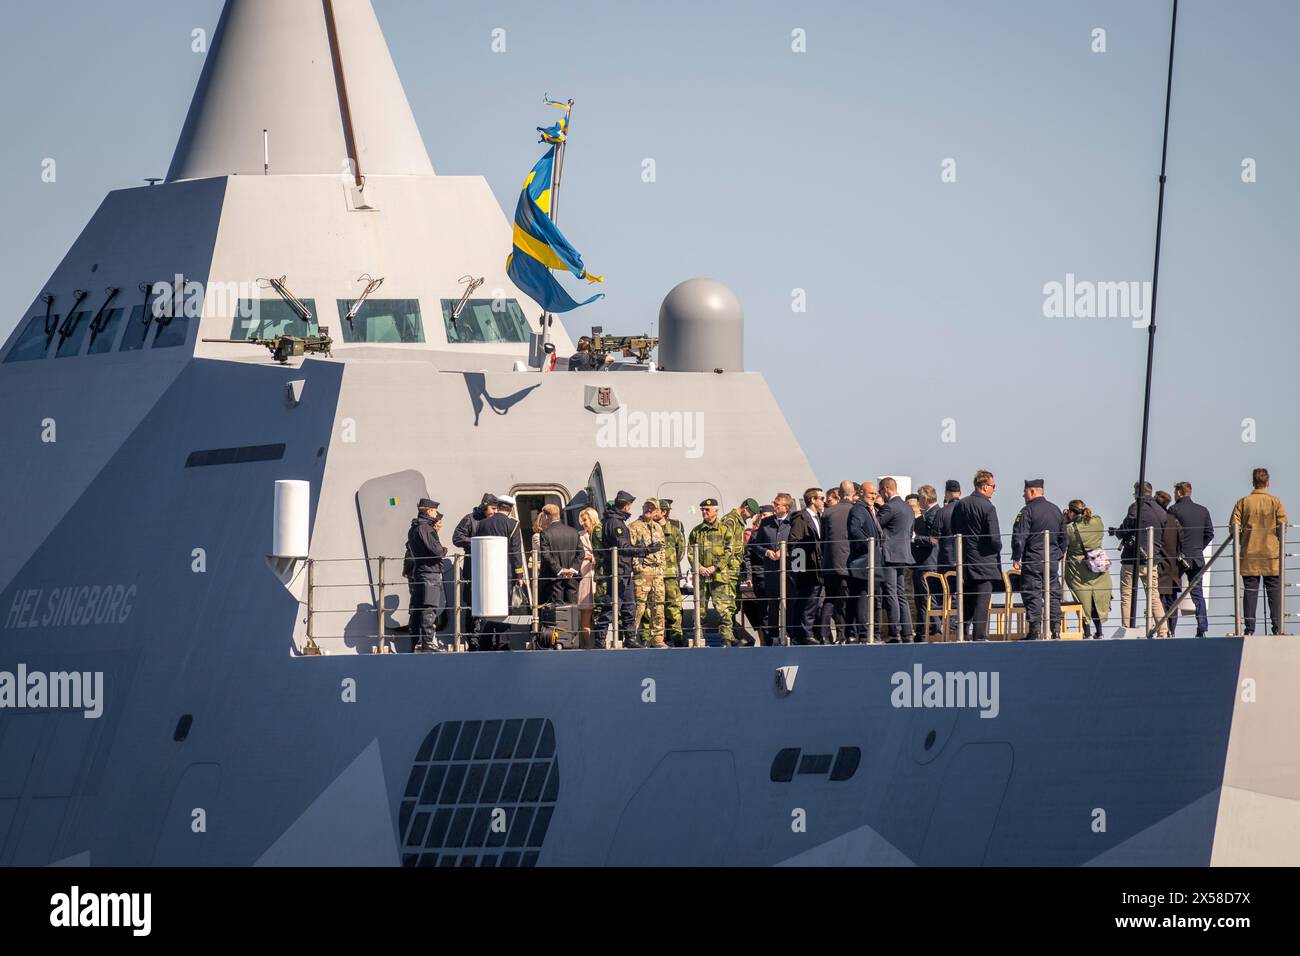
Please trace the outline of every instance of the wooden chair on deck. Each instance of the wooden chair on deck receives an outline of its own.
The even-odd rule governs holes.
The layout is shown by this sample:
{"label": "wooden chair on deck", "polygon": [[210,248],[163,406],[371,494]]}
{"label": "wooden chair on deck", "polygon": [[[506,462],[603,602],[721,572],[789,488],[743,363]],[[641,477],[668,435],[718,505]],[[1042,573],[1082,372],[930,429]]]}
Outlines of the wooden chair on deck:
{"label": "wooden chair on deck", "polygon": [[1023,604],[1014,602],[1016,590],[1013,586],[1012,575],[1020,577],[1020,572],[1013,569],[1007,569],[1002,572],[1005,598],[1003,603],[993,602],[990,607],[988,640],[1016,640],[1026,635],[1026,616]]}
{"label": "wooden chair on deck", "polygon": [[[947,575],[936,572],[924,572],[923,579],[932,598],[937,594],[941,597],[941,606],[937,609],[927,603],[924,625],[927,642],[944,642],[957,640],[956,629],[957,612],[954,602],[954,596],[950,588]],[[940,634],[931,634],[930,623],[933,618],[938,618],[940,622]],[[948,572],[953,574],[955,579],[955,572]]]}

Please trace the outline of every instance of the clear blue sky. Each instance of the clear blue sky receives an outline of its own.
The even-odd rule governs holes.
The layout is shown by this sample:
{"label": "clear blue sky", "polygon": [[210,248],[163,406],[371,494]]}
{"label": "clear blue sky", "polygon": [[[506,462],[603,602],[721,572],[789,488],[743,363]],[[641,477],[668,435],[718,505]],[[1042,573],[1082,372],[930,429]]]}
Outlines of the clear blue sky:
{"label": "clear blue sky", "polygon": [[[455,3],[376,0],[375,5],[437,172],[485,175],[506,209],[536,154],[533,127],[554,118],[538,106],[542,93],[577,100],[562,209],[564,228],[606,282],[607,299],[568,320],[574,335],[593,322],[626,333],[652,328],[662,295],[681,278],[707,273],[732,285],[747,309],[746,365],[764,373],[822,480],[897,471],[936,483],[991,466],[1008,523],[1023,476],[1045,477],[1050,499],[1082,497],[1114,523],[1136,473],[1145,333],[1126,319],[1045,319],[1042,286],[1066,277],[1116,282],[1150,279],[1169,11],[1168,2],[851,2]],[[1296,183],[1299,4],[1189,0],[1179,11],[1150,473],[1158,488],[1188,477],[1220,523],[1257,463],[1269,466],[1284,498],[1300,487],[1292,358],[1297,340],[1295,295],[1289,287],[1300,198]],[[9,5],[0,46],[0,171],[10,236],[1,265],[4,335],[13,327],[106,192],[165,174],[203,57],[190,51],[190,30],[215,27],[220,0],[52,0]],[[41,183],[42,158],[58,160],[58,183]],[[1257,160],[1258,182],[1241,183],[1242,158]],[[506,29],[507,53],[491,53],[491,30]],[[956,159],[957,183],[940,182],[940,162]],[[807,53],[791,52],[792,29],[806,30]],[[806,289],[807,312],[791,312],[793,289]],[[1090,51],[1095,27],[1106,29],[1106,53]],[[640,181],[644,158],[656,160],[657,182]],[[1243,418],[1256,420],[1257,442],[1241,441]],[[956,420],[956,442],[941,441],[946,418]]]}

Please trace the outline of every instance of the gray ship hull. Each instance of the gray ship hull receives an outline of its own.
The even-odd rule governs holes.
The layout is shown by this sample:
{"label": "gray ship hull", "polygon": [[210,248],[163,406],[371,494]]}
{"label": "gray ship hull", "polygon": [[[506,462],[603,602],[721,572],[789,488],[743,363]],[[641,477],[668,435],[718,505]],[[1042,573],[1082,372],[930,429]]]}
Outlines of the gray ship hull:
{"label": "gray ship hull", "polygon": [[[525,653],[289,659],[267,640],[262,658],[247,658],[237,678],[222,666],[220,645],[198,656],[182,681],[168,680],[148,655],[126,651],[78,658],[78,666],[103,668],[108,689],[105,718],[92,722],[75,713],[5,715],[5,753],[28,740],[29,772],[7,765],[5,865],[38,865],[73,857],[92,864],[607,864],[1074,865],[1079,864],[1208,865],[1211,861],[1242,644],[1231,640],[1078,644]],[[999,673],[999,713],[987,720],[974,708],[893,707],[891,674],[924,669]],[[449,783],[459,767],[486,779],[493,766],[540,768],[514,790]],[[836,779],[830,762],[851,747],[861,759],[848,779]],[[779,753],[800,751],[792,780],[772,780]],[[773,673],[789,664],[799,667],[793,693],[778,692]],[[28,656],[28,669],[60,670],[63,654]],[[172,741],[173,726],[184,712],[194,719],[187,740]],[[500,806],[506,828],[494,841],[489,817]],[[507,740],[511,720],[534,742]],[[204,810],[206,832],[193,832],[193,810]],[[446,831],[431,833],[441,810]]]}

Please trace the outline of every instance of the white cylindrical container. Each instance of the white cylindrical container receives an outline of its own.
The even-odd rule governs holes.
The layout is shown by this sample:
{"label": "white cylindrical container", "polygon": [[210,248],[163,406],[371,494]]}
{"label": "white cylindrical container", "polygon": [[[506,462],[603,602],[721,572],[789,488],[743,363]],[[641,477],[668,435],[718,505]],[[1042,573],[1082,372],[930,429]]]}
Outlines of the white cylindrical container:
{"label": "white cylindrical container", "polygon": [[507,562],[507,539],[499,536],[476,536],[471,539],[472,613],[475,617],[503,619],[508,616],[510,599]]}
{"label": "white cylindrical container", "polygon": [[274,487],[274,505],[272,557],[305,558],[309,555],[310,505],[310,482],[305,480],[276,480]]}

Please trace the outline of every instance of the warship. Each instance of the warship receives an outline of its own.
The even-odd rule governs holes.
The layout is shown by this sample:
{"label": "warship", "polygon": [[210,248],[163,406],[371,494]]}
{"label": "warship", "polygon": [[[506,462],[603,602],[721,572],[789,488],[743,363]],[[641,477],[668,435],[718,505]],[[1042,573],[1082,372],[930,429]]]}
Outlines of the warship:
{"label": "warship", "polygon": [[[815,483],[812,468],[761,374],[743,367],[743,312],[720,281],[665,279],[656,358],[572,375],[553,365],[575,347],[563,324],[527,298],[506,273],[513,227],[482,177],[436,175],[369,0],[227,0],[165,182],[109,193],[0,350],[0,486],[5,501],[0,571],[0,865],[1224,865],[1300,863],[1300,645],[1285,637],[606,650],[528,650],[529,622],[516,626],[511,653],[410,653],[401,552],[416,501],[430,495],[454,521],[488,490],[515,495],[525,517],[544,505],[604,504],[608,489],[731,506],[750,494],[752,477],[797,493]],[[951,688],[969,678],[970,699],[931,698],[921,687]],[[455,614],[445,614],[442,637],[454,644]]]}

